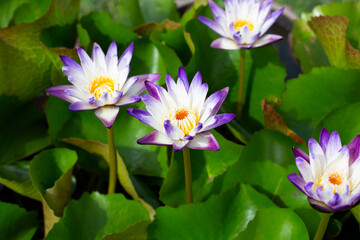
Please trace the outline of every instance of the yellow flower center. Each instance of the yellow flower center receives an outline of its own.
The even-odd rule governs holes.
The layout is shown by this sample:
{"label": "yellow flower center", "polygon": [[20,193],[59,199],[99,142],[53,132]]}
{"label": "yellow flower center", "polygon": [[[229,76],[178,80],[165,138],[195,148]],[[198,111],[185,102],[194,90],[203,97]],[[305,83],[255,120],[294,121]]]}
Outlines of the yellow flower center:
{"label": "yellow flower center", "polygon": [[182,107],[170,113],[169,118],[170,122],[181,129],[185,135],[185,136],[189,134],[192,129],[196,126],[199,120],[199,118],[193,111],[183,107]]}
{"label": "yellow flower center", "polygon": [[111,79],[107,77],[97,77],[90,83],[89,88],[89,92],[94,96],[97,101],[101,97],[102,92],[106,92],[110,93],[111,97],[114,90],[114,81]]}
{"label": "yellow flower center", "polygon": [[234,23],[234,27],[237,31],[241,31],[240,30],[243,26],[247,25],[251,32],[254,28],[254,26],[250,21],[244,20],[237,20],[239,21],[235,21]]}
{"label": "yellow flower center", "polygon": [[330,174],[328,178],[329,182],[335,185],[339,185],[342,184],[343,180],[343,178],[338,172],[334,172],[336,173],[332,173],[331,176]]}

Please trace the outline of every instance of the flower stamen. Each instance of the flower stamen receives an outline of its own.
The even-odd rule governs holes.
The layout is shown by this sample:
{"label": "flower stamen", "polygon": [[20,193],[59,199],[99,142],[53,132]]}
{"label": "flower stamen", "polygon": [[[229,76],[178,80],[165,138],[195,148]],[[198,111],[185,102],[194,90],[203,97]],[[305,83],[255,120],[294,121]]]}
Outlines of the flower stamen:
{"label": "flower stamen", "polygon": [[339,185],[342,184],[343,180],[343,177],[337,172],[336,172],[332,174],[328,177],[329,182],[335,185]]}
{"label": "flower stamen", "polygon": [[237,20],[239,21],[235,21],[234,23],[234,27],[237,31],[241,31],[239,30],[246,25],[247,25],[251,32],[252,30],[253,32],[254,26],[250,21],[244,20]]}
{"label": "flower stamen", "polygon": [[89,88],[89,92],[94,96],[96,100],[99,100],[102,94],[102,93],[106,92],[110,93],[111,97],[114,90],[114,81],[111,79],[107,77],[97,77],[90,83]]}
{"label": "flower stamen", "polygon": [[185,136],[189,134],[192,129],[196,126],[199,120],[199,117],[194,113],[195,112],[184,107],[181,107],[170,113],[169,118],[170,122],[181,129],[185,135]]}

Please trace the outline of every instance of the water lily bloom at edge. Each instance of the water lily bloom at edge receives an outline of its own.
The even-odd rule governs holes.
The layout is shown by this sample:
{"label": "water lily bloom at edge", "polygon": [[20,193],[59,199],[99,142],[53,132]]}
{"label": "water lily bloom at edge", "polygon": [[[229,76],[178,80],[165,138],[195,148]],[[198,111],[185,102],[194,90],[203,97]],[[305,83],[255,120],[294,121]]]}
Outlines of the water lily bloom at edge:
{"label": "water lily bloom at edge", "polygon": [[65,66],[61,69],[68,77],[69,82],[74,85],[63,85],[50,87],[46,89],[47,93],[70,102],[69,109],[73,111],[88,110],[94,110],[95,114],[103,123],[108,128],[112,126],[121,106],[141,101],[139,95],[145,88],[144,81],[155,82],[160,76],[160,74],[146,74],[127,78],[130,70],[130,63],[133,52],[133,43],[130,44],[119,59],[117,56],[117,46],[115,42],[112,42],[106,54],[106,56],[98,44],[94,43],[91,59],[84,50],[80,48],[76,48],[82,65],[80,65],[69,57],[65,56],[60,57]]}
{"label": "water lily bloom at edge", "polygon": [[211,47],[215,48],[233,50],[243,48],[258,48],[278,40],[282,39],[282,36],[273,34],[265,34],[269,28],[273,25],[284,9],[284,8],[275,11],[270,14],[273,0],[262,0],[261,2],[258,0],[225,0],[225,11],[215,3],[213,1],[209,0],[209,5],[215,22],[206,17],[200,16],[198,19],[207,26],[222,37],[215,40],[211,43]]}
{"label": "water lily bloom at edge", "polygon": [[309,151],[309,156],[301,150],[295,147],[293,149],[296,164],[300,173],[300,177],[295,173],[289,174],[288,179],[308,197],[309,203],[315,208],[323,212],[332,212],[345,210],[357,203],[360,198],[360,160],[359,156],[360,144],[360,135],[357,136],[347,145],[342,146],[339,134],[335,131],[330,134],[324,127],[320,134],[319,144],[316,140],[311,138],[308,143]]}
{"label": "water lily bloom at edge", "polygon": [[145,83],[149,95],[142,95],[141,98],[146,105],[146,110],[128,108],[128,113],[137,118],[142,122],[156,129],[137,141],[139,144],[172,145],[175,151],[179,151],[187,147],[192,149],[211,150],[219,150],[219,144],[209,130],[224,124],[232,120],[236,116],[233,114],[216,114],[228,93],[228,87],[216,92],[206,99],[208,89],[208,85],[202,82],[201,73],[197,72],[192,81],[190,87],[189,85],[186,73],[184,69],[180,66],[178,75],[177,84],[170,75],[166,75],[166,83],[168,91],[158,85],[148,82]]}

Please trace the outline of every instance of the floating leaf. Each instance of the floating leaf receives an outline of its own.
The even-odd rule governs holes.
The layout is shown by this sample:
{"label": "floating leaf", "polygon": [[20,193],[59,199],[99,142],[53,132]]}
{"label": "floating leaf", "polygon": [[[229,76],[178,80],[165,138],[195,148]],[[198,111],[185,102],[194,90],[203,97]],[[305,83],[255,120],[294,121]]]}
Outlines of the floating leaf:
{"label": "floating leaf", "polygon": [[293,212],[289,209],[273,208],[263,208],[259,210],[254,220],[250,222],[246,230],[238,235],[234,240],[246,239],[261,240],[274,239],[281,240],[294,239],[301,240],[305,240],[309,239],[308,233],[306,227],[299,217]]}
{"label": "floating leaf", "polygon": [[53,228],[49,233],[46,239],[48,240],[61,238],[66,239],[89,239],[100,240],[102,237],[111,233],[120,233],[132,225],[142,220],[149,221],[148,213],[144,207],[136,201],[128,200],[121,194],[115,194],[103,195],[96,192],[90,193],[92,194],[84,193],[79,200],[71,200],[67,206],[64,215],[58,223]]}
{"label": "floating leaf", "polygon": [[[140,198],[135,189],[129,175],[127,168],[118,152],[117,153],[117,172],[119,181],[121,185],[128,194],[135,200],[141,203],[148,211],[151,219],[154,217],[155,211],[150,205]],[[109,152],[108,145],[93,141],[81,139],[73,138],[63,139],[62,141],[66,142],[79,147],[89,152],[89,153],[96,154],[100,156],[109,164],[110,161],[109,156]]]}
{"label": "floating leaf", "polygon": [[304,221],[311,236],[315,234],[318,223],[320,220],[320,213],[310,207],[306,196],[290,183],[287,177],[290,173],[297,172],[293,155],[291,150],[293,146],[301,147],[290,138],[276,131],[262,130],[255,134],[249,144],[245,147],[241,156],[240,160],[233,165],[222,175],[214,179],[213,185],[211,189],[211,194],[218,194],[238,183],[245,183],[250,184],[258,191],[265,194],[281,207],[288,207],[295,211]]}
{"label": "floating leaf", "polygon": [[341,136],[341,140],[343,145],[348,145],[355,136],[360,134],[360,115],[356,114],[360,109],[360,102],[355,102],[357,103],[346,104],[335,109],[328,114],[319,122],[314,131],[313,135],[316,139],[320,134],[320,132],[323,127],[327,128],[329,132],[336,130],[339,134]]}
{"label": "floating leaf", "polygon": [[221,174],[226,171],[228,167],[229,167],[239,160],[243,150],[243,146],[232,142],[226,139],[221,135],[214,131],[213,130],[213,134],[218,142],[220,146],[220,151],[204,151],[204,155],[206,163],[207,172],[209,177],[215,177]]}
{"label": "floating leaf", "polygon": [[137,39],[139,37],[131,29],[121,24],[115,23],[110,17],[108,13],[104,12],[93,12],[81,18],[81,25],[88,33],[92,41],[96,42],[101,45],[106,50],[112,41],[116,41],[124,46]]}
{"label": "floating leaf", "polygon": [[298,78],[287,82],[287,86],[285,91],[282,96],[282,103],[279,109],[279,113],[287,124],[290,129],[291,129],[304,139],[309,139],[315,127],[324,116],[333,109],[346,103],[356,102],[360,100],[360,72],[355,70],[343,70],[333,67],[324,67],[322,68],[314,68],[310,73],[302,75]]}
{"label": "floating leaf", "polygon": [[124,230],[120,233],[114,233],[107,235],[106,235],[101,239],[104,240],[124,240],[122,239],[131,240],[146,240],[147,238],[147,228],[150,223],[150,221],[143,220],[130,226],[126,229]]}
{"label": "floating leaf", "polygon": [[4,113],[0,120],[0,125],[5,126],[0,133],[0,152],[2,153],[0,157],[0,166],[3,166],[20,159],[26,158],[38,152],[47,147],[52,143],[47,133],[47,127],[44,123],[43,114],[40,110],[36,108],[35,104],[31,102],[21,102],[15,97],[0,96],[1,105],[0,108],[0,112]]}
{"label": "floating leaf", "polygon": [[158,208],[155,220],[150,225],[148,229],[148,239],[170,239],[175,240],[192,239],[196,240],[207,239],[234,239],[238,233],[245,230],[249,222],[253,220],[258,209],[262,207],[270,207],[275,205],[265,196],[255,191],[250,185],[241,185],[231,189],[219,196],[214,196],[206,202],[186,205],[183,205],[177,208],[173,208],[168,206]]}
{"label": "floating leaf", "polygon": [[24,101],[31,99],[43,91],[50,83],[50,71],[53,65],[54,58],[56,65],[60,61],[59,57],[55,59],[53,55],[58,55],[48,48],[40,42],[40,35],[43,30],[55,26],[62,26],[73,23],[77,16],[79,5],[79,0],[74,1],[70,0],[52,0],[48,10],[45,15],[33,22],[19,24],[9,28],[0,29],[0,52],[2,53],[0,57],[0,79],[4,80],[0,86],[0,94],[8,96],[15,96]]}
{"label": "floating leaf", "polygon": [[57,222],[59,217],[63,216],[63,211],[71,196],[71,185],[72,171],[77,159],[76,152],[66,149],[57,148],[55,149],[45,151],[34,157],[34,158],[31,162],[29,172],[34,187],[38,190],[41,195],[41,200],[43,204],[45,228],[45,237],[55,222]]}
{"label": "floating leaf", "polygon": [[0,239],[13,240],[28,240],[32,239],[36,231],[37,227],[37,213],[32,211],[28,212],[24,209],[14,204],[0,202]]}

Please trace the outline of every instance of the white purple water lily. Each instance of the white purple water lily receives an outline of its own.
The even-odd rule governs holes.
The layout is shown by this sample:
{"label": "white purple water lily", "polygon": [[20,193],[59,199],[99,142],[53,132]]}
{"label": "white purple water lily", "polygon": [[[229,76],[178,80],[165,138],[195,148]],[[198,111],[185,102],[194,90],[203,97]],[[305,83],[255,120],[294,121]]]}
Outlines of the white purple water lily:
{"label": "white purple water lily", "polygon": [[198,19],[207,26],[222,37],[215,40],[211,43],[211,47],[222,49],[233,50],[242,48],[246,49],[251,48],[258,48],[278,40],[282,39],[282,36],[273,34],[265,34],[269,28],[273,25],[284,9],[284,8],[275,11],[270,14],[273,0],[225,0],[225,11],[215,3],[213,1],[209,0],[209,5],[215,22],[206,17],[200,16]]}
{"label": "white purple water lily", "polygon": [[129,108],[128,113],[137,118],[142,122],[156,129],[137,141],[141,144],[166,145],[172,145],[175,151],[179,151],[187,147],[192,149],[209,150],[219,150],[219,144],[209,130],[224,124],[232,120],[236,116],[233,114],[216,114],[228,93],[229,87],[216,92],[206,99],[208,89],[208,85],[202,82],[201,73],[197,72],[192,81],[190,87],[185,70],[181,67],[179,68],[177,84],[170,75],[166,75],[166,83],[168,91],[158,85],[148,82],[145,83],[149,95],[142,95],[141,98],[146,105],[147,111],[138,109]]}
{"label": "white purple water lily", "polygon": [[119,59],[117,56],[117,46],[115,42],[112,42],[106,54],[106,56],[98,44],[94,43],[91,59],[84,50],[80,48],[76,48],[82,65],[80,65],[69,57],[65,56],[60,57],[65,66],[61,69],[68,77],[69,82],[74,85],[67,85],[53,86],[46,89],[47,93],[70,102],[69,109],[73,111],[88,110],[94,109],[95,114],[103,123],[108,129],[112,126],[121,106],[141,101],[139,95],[145,88],[144,81],[155,82],[160,76],[160,74],[146,74],[127,78],[130,70],[130,63],[133,51],[133,43],[130,44]]}
{"label": "white purple water lily", "polygon": [[339,134],[335,131],[330,134],[324,127],[320,134],[319,144],[316,140],[311,138],[308,143],[309,151],[309,156],[298,148],[294,147],[293,152],[296,164],[300,173],[300,177],[295,173],[289,174],[288,179],[308,197],[309,203],[315,208],[323,212],[332,212],[345,210],[357,203],[360,198],[360,159],[359,155],[360,145],[360,135],[355,137],[348,146],[342,146]]}

